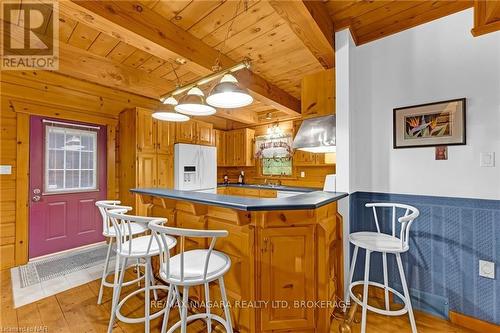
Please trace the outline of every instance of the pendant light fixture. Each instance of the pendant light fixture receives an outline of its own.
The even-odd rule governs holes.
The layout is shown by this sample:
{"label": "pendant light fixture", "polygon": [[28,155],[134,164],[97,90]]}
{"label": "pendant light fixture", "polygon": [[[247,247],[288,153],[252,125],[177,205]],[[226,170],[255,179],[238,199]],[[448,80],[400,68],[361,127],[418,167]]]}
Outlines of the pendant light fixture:
{"label": "pendant light fixture", "polygon": [[[172,95],[161,102],[167,106],[167,111],[163,110],[153,113],[152,117],[159,120],[173,122],[184,122],[189,120],[189,117],[181,113],[175,112],[175,106],[179,104],[176,99]],[[178,87],[180,84],[180,80],[174,67],[172,63],[170,63],[173,71],[176,77]]]}
{"label": "pendant light fixture", "polygon": [[190,118],[187,116],[183,114],[174,111],[174,107],[178,104],[176,99],[173,97],[169,97],[163,101],[163,104],[168,105],[170,106],[168,110],[166,111],[158,111],[154,113],[153,113],[152,117],[156,119],[164,121],[177,122],[184,122],[189,120]]}
{"label": "pendant light fixture", "polygon": [[174,107],[176,111],[186,115],[197,116],[206,116],[211,115],[216,113],[216,109],[211,106],[206,104],[204,95],[202,91],[197,87],[193,87],[180,99],[178,105]]}
{"label": "pendant light fixture", "polygon": [[[212,68],[213,73],[194,82],[181,86],[178,84],[177,88],[173,91],[161,96],[161,100],[168,99],[188,91],[187,94],[180,98],[178,103],[175,107],[175,111],[190,116],[208,116],[216,113],[215,107],[222,108],[237,108],[246,106],[253,103],[253,97],[249,94],[248,90],[240,86],[236,78],[232,73],[242,69],[247,69],[251,66],[248,58],[223,70],[221,65],[220,58],[223,48],[224,48],[233,24],[238,14],[241,3],[244,3],[246,12],[248,8],[247,0],[239,0],[233,17],[229,26],[222,46],[219,50],[215,60],[215,64]],[[199,87],[208,83],[222,77],[218,83],[213,87],[206,99],[204,93]],[[180,80],[174,70],[178,81]]]}
{"label": "pendant light fixture", "polygon": [[208,104],[209,104],[215,107],[224,108],[234,108],[243,107],[252,104],[254,98],[249,94],[247,90],[239,86],[237,79],[233,75],[229,74],[225,74],[222,78],[219,83],[214,86],[206,100]]}
{"label": "pendant light fixture", "polygon": [[[253,98],[249,93],[247,89],[240,87],[236,78],[232,74],[228,73],[222,77],[219,83],[214,86],[206,99],[207,103],[215,107],[224,108],[234,108],[243,107],[252,104]],[[225,38],[216,58],[216,62],[214,67],[214,71],[221,70],[220,56],[224,48],[233,24],[238,14],[239,8],[242,0],[240,0],[237,5],[234,15],[231,22],[228,27]],[[245,12],[247,9],[247,4],[245,0],[244,4],[245,6]]]}

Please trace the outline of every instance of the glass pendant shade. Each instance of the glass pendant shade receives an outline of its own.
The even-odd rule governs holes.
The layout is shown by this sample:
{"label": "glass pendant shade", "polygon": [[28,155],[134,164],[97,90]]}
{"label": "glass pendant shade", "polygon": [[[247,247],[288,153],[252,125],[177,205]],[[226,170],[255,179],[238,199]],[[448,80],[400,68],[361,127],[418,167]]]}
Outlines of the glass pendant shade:
{"label": "glass pendant shade", "polygon": [[221,80],[212,90],[206,100],[208,104],[215,107],[224,108],[234,108],[243,107],[252,104],[253,98],[246,89],[239,87],[237,79],[233,75],[229,74],[225,74]]}
{"label": "glass pendant shade", "polygon": [[175,122],[182,122],[187,121],[190,119],[188,116],[178,113],[174,111],[174,107],[178,104],[176,99],[175,98],[171,96],[164,100],[163,104],[168,106],[167,110],[163,110],[155,112],[152,115],[153,118],[164,121]]}
{"label": "glass pendant shade", "polygon": [[167,98],[163,101],[163,104],[168,105],[172,105],[174,106],[178,104],[177,100],[172,96],[171,96]]}
{"label": "glass pendant shade", "polygon": [[195,87],[189,90],[187,94],[180,99],[178,105],[174,107],[176,111],[187,115],[198,116],[206,116],[211,115],[216,113],[216,109],[205,103],[205,98],[203,92],[199,88]]}
{"label": "glass pendant shade", "polygon": [[187,116],[183,114],[176,112],[154,112],[152,116],[153,118],[164,121],[177,122],[184,122],[189,120],[190,118]]}

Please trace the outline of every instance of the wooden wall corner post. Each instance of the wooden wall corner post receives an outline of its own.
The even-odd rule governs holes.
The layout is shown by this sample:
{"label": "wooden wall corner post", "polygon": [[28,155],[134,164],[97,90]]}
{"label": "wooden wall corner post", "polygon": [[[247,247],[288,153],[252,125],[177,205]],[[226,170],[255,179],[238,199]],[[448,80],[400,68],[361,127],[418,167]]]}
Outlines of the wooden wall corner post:
{"label": "wooden wall corner post", "polygon": [[26,264],[28,260],[28,237],[29,219],[28,215],[29,203],[29,165],[30,115],[22,113],[17,113],[17,147],[16,151],[17,161],[16,184],[16,202],[15,249],[15,263],[17,266]]}
{"label": "wooden wall corner post", "polygon": [[117,199],[116,197],[117,193],[116,188],[116,135],[116,124],[110,123],[106,127],[107,133],[107,186],[107,199]]}

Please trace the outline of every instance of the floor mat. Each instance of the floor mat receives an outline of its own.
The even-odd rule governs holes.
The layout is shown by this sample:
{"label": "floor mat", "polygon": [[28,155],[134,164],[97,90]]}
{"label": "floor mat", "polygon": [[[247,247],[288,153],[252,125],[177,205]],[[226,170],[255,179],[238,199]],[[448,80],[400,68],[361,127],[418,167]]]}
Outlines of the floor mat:
{"label": "floor mat", "polygon": [[[103,244],[102,246],[94,247],[90,249],[86,249],[68,254],[55,255],[48,258],[34,261],[19,267],[20,280],[21,288],[29,287],[35,284],[94,266],[104,263],[106,256],[107,248],[107,244]],[[114,253],[111,254],[114,258]]]}

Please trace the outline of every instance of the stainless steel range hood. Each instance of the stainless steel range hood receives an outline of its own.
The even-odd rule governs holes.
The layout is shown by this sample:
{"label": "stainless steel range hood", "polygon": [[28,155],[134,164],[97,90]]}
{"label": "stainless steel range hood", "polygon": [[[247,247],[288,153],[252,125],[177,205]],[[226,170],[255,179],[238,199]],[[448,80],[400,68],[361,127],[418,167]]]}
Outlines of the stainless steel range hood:
{"label": "stainless steel range hood", "polygon": [[320,117],[305,119],[301,124],[292,144],[292,148],[315,153],[328,153],[336,151],[336,119],[335,115],[329,115]]}

